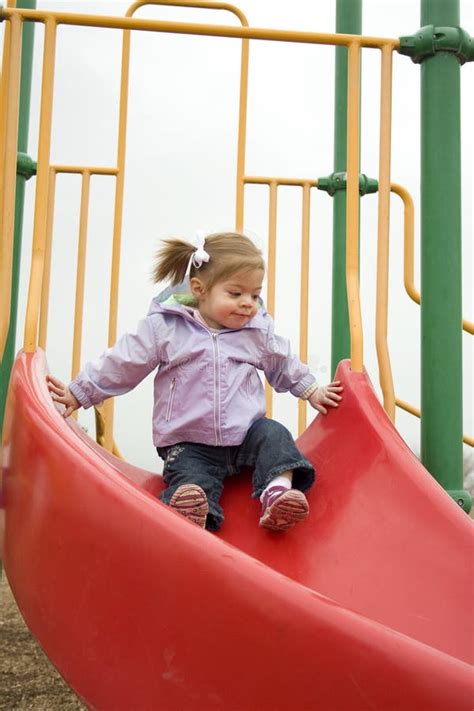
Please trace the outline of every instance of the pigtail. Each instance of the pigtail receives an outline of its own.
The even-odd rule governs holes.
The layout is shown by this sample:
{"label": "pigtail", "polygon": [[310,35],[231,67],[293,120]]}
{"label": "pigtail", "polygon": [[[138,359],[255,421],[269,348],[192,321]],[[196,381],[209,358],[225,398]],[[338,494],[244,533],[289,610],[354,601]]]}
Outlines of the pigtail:
{"label": "pigtail", "polygon": [[163,241],[163,246],[157,251],[153,273],[153,280],[155,283],[165,281],[169,282],[173,287],[183,281],[185,277],[190,258],[195,251],[195,247],[191,244],[183,240],[175,239],[168,239]]}
{"label": "pigtail", "polygon": [[[226,232],[208,235],[205,239],[205,244],[199,246],[180,239],[171,239],[163,240],[163,245],[157,252],[152,276],[155,283],[165,281],[173,287],[183,282],[192,256],[196,256],[191,264],[189,277],[198,276],[209,290],[218,281],[226,279],[232,274],[239,272],[257,269],[265,270],[265,264],[261,252],[249,238],[239,233]],[[200,254],[201,248],[205,254]]]}

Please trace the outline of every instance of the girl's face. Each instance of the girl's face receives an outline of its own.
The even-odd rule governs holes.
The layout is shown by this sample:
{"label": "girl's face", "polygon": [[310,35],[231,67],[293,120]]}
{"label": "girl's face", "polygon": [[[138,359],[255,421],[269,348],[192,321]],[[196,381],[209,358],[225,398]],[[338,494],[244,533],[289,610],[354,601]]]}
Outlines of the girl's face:
{"label": "girl's face", "polygon": [[242,328],[256,315],[258,308],[258,298],[261,292],[264,272],[261,268],[246,272],[237,272],[224,281],[217,283],[207,292],[198,278],[190,280],[194,295],[197,299],[199,312],[209,326],[216,329],[225,328]]}

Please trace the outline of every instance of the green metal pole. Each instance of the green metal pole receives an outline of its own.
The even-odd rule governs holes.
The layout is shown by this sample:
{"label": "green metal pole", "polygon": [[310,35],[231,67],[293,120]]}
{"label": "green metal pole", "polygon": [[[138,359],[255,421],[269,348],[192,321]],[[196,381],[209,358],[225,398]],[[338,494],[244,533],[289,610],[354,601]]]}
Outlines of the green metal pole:
{"label": "green metal pole", "polygon": [[[333,199],[333,261],[332,286],[331,374],[334,374],[338,363],[342,359],[350,357],[350,337],[346,283],[346,190],[340,190],[335,193]],[[335,107],[334,122],[335,128],[334,151],[334,173],[344,173],[347,168],[346,160],[347,142],[347,72],[348,66],[347,51],[346,47],[336,47],[335,81]],[[362,0],[337,0],[336,11],[336,33],[360,34],[362,27]]]}
{"label": "green metal pole", "polygon": [[[465,508],[470,509],[469,496],[463,491],[462,422],[462,367],[461,208],[460,84],[460,62],[453,52],[440,51],[424,59],[421,65],[421,360],[421,454],[423,463],[443,487]],[[459,0],[421,0],[421,26],[459,26]]]}
{"label": "green metal pole", "polygon": [[[34,171],[34,164],[23,155],[19,160],[20,165],[17,177],[15,207],[15,218],[12,281],[10,323],[4,356],[0,365],[0,432],[3,426],[4,412],[9,380],[15,353],[15,347],[18,303],[18,290],[20,265],[25,183]],[[20,103],[20,114],[18,144],[18,151],[25,154],[27,150],[30,107],[32,64],[34,36],[34,23],[26,22],[23,28]],[[17,7],[36,9],[36,0],[18,0]]]}

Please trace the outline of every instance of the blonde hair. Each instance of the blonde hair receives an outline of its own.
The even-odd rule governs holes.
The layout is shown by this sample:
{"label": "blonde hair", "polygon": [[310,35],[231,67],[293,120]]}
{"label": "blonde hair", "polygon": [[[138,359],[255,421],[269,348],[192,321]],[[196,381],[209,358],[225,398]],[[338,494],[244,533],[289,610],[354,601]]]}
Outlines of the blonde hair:
{"label": "blonde hair", "polygon": [[[245,272],[257,269],[265,270],[265,263],[261,252],[248,237],[239,233],[227,232],[212,234],[206,237],[204,247],[210,258],[208,263],[204,262],[199,269],[192,264],[189,276],[201,278],[207,289],[238,272]],[[169,281],[173,287],[184,280],[189,261],[196,250],[195,246],[188,242],[180,239],[167,239],[157,253],[153,274],[153,282]]]}

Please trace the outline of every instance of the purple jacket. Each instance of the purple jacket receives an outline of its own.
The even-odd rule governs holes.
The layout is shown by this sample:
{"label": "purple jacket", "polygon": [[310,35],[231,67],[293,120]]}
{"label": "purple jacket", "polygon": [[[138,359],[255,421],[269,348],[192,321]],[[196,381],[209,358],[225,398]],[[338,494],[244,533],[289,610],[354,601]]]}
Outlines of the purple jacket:
{"label": "purple jacket", "polygon": [[316,380],[307,367],[291,352],[289,342],[275,334],[273,321],[263,307],[247,325],[238,330],[224,329],[214,333],[195,319],[192,308],[179,303],[179,296],[173,295],[164,302],[162,294],[153,300],[147,316],[139,322],[136,332],[124,335],[95,361],[87,363],[69,387],[82,406],[86,409],[110,397],[121,395],[131,390],[151,372],[157,370],[154,382],[153,445],[164,447],[184,440],[215,446],[240,445],[252,423],[266,414],[264,388],[256,369],[262,370],[271,386],[278,392],[290,391],[297,398]]}

